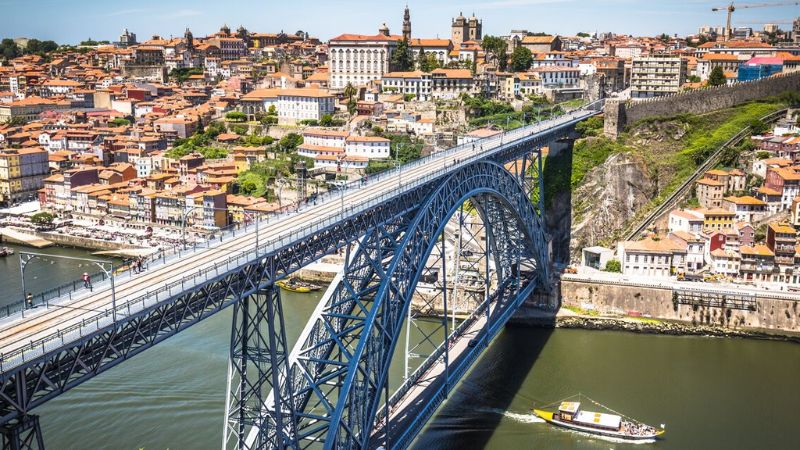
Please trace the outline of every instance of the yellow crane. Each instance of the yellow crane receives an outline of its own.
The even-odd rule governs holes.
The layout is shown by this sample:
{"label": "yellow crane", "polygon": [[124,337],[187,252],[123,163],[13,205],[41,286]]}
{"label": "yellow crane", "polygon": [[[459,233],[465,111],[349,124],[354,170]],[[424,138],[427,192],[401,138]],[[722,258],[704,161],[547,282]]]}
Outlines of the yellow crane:
{"label": "yellow crane", "polygon": [[726,34],[726,40],[730,40],[732,36],[732,13],[738,9],[767,8],[774,7],[795,6],[800,5],[800,1],[795,2],[770,3],[752,4],[736,4],[732,1],[728,6],[722,7],[715,7],[711,10],[715,12],[727,11]]}

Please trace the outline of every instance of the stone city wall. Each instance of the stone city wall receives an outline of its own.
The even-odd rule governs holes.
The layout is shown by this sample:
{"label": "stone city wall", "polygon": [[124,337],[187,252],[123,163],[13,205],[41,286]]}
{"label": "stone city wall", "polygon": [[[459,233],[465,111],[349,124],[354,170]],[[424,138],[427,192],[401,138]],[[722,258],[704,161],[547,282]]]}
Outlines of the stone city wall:
{"label": "stone city wall", "polygon": [[671,117],[681,114],[702,114],[735,106],[750,101],[778,95],[787,92],[800,90],[800,72],[793,72],[751,82],[736,83],[730,86],[713,87],[685,92],[662,97],[633,101],[620,101],[610,100],[606,102],[604,110],[604,132],[610,137],[616,138],[628,125],[644,119],[655,117]]}

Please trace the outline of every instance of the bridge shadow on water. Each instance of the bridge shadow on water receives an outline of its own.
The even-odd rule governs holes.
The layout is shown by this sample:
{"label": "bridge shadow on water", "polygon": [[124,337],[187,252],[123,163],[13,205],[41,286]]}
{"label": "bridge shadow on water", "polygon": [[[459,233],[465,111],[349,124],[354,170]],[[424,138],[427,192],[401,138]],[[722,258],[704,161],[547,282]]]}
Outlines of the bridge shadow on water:
{"label": "bridge shadow on water", "polygon": [[552,329],[546,328],[535,330],[519,325],[508,325],[497,337],[456,388],[450,394],[449,398],[418,437],[412,448],[429,450],[458,449],[484,449],[517,395],[552,333]]}
{"label": "bridge shadow on water", "polygon": [[[507,413],[529,415],[535,399],[522,399],[526,404],[525,409],[520,411],[509,411],[515,399],[524,396],[520,391],[552,334],[555,319],[538,319],[539,326],[535,329],[512,320],[496,338],[478,361],[451,393],[448,399],[418,436],[411,448],[428,450],[471,449],[484,449]],[[545,224],[551,243],[551,257],[554,268],[565,267],[570,261],[571,229],[572,225],[571,190],[573,139],[563,139],[551,145],[544,164],[543,183],[545,187]],[[556,286],[554,300],[560,307],[560,295]]]}

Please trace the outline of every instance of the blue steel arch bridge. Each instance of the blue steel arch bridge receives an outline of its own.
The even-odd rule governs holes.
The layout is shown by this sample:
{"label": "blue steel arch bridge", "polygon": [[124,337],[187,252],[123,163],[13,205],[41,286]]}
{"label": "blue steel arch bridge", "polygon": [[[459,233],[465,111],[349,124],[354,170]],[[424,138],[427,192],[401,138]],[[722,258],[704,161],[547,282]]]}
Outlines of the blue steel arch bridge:
{"label": "blue steel arch bridge", "polygon": [[[543,224],[542,148],[571,135],[577,123],[600,112],[601,104],[596,104],[496,136],[460,145],[324,195],[294,211],[227,232],[201,246],[158,256],[146,273],[97,284],[92,291],[73,291],[47,300],[46,304],[0,318],[0,431],[5,449],[44,448],[36,407],[229,306],[234,308],[222,448],[406,448],[518,306],[537,288],[547,288],[549,282],[548,241]],[[280,290],[275,283],[325,255],[344,252],[344,267],[328,288],[293,347],[287,342]],[[390,380],[389,369],[393,362],[405,364],[402,380]],[[411,331],[421,319],[430,322],[422,331]]]}

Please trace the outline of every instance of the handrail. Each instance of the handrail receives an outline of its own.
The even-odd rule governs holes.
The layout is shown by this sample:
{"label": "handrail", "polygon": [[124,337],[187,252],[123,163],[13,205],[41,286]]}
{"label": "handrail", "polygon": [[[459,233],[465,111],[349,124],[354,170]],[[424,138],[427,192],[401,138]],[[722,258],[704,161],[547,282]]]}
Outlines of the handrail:
{"label": "handrail", "polygon": [[[439,178],[453,169],[483,158],[489,153],[503,149],[521,139],[584,119],[598,112],[581,108],[544,121],[518,128],[495,137],[484,138],[474,143],[463,144],[441,152],[436,153],[393,170],[384,172],[366,183],[352,182],[345,185],[346,189],[365,189],[383,179],[391,177],[402,170],[439,160],[446,163],[446,158],[457,152],[472,149],[472,153],[467,158],[427,173],[409,183],[405,183],[397,189],[378,194],[359,205],[350,205],[329,214],[309,227],[294,228],[254,248],[249,247],[232,256],[170,282],[153,291],[147,291],[136,297],[123,302],[118,301],[115,309],[107,308],[97,314],[38,339],[7,353],[0,354],[0,371],[26,362],[26,352],[34,352],[33,358],[48,351],[47,343],[54,341],[65,342],[65,335],[77,333],[82,338],[84,328],[91,327],[86,334],[90,334],[114,322],[110,319],[118,312],[125,312],[129,315],[142,311],[172,297],[174,288],[180,286],[181,292],[198,286],[210,280],[209,273],[216,277],[253,262],[281,247],[305,238],[318,232],[353,215],[369,211],[377,205],[390,200],[402,192],[406,192]],[[271,223],[279,222],[298,213],[299,209],[294,213],[284,212],[260,222],[264,228]],[[338,192],[334,194],[330,192],[322,196],[323,202],[345,194]],[[490,142],[499,144],[483,150],[481,145]],[[251,225],[245,227],[245,236],[248,228],[255,228]],[[587,109],[598,102],[586,105]],[[224,232],[220,237],[220,242],[225,237]],[[476,151],[480,143],[481,149]],[[158,297],[166,292],[166,296]],[[58,348],[51,345],[51,349]]]}

